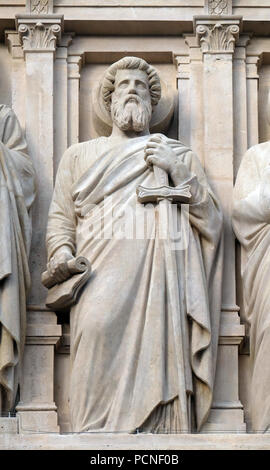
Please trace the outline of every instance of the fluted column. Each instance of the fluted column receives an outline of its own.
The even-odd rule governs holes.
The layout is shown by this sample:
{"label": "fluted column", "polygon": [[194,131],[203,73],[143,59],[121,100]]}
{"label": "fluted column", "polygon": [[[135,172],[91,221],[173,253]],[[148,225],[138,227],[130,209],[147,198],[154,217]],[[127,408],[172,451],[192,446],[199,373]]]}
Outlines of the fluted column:
{"label": "fluted column", "polygon": [[246,61],[247,83],[247,115],[248,137],[248,148],[259,143],[259,134],[258,111],[258,89],[259,81],[258,68],[260,61],[260,56],[252,54],[250,56],[248,53]]}
{"label": "fluted column", "polygon": [[175,58],[175,62],[177,69],[177,77],[178,99],[178,107],[179,111],[178,122],[178,139],[186,145],[190,147],[190,60],[189,56],[183,55],[184,56],[176,55]]}
{"label": "fluted column", "polygon": [[82,62],[82,59],[80,55],[69,55],[68,58],[68,146],[79,142],[79,96],[80,78],[80,74]]}
{"label": "fluted column", "polygon": [[69,129],[70,125],[69,106],[69,97],[68,74],[69,76],[68,52],[69,46],[72,42],[72,34],[63,34],[56,52],[55,63],[55,72],[54,89],[55,93],[54,106],[54,128],[55,132],[54,137],[54,176],[56,175],[57,169],[64,152],[65,152],[69,145]]}
{"label": "fluted column", "polygon": [[[189,67],[189,114],[186,116],[183,115],[183,119],[187,119],[189,123],[189,130],[190,134],[189,139],[189,143],[192,149],[199,158],[204,167],[204,119],[203,98],[202,79],[203,69],[202,54],[196,36],[188,34],[184,36],[185,38],[185,42],[189,49],[189,58],[190,62]],[[181,107],[179,109],[179,116],[182,112]]]}
{"label": "fluted column", "polygon": [[247,79],[246,75],[247,53],[247,46],[250,41],[250,35],[241,35],[237,43],[235,50],[233,64],[233,91],[234,113],[234,177],[235,179],[243,156],[247,150],[248,146],[248,133],[247,110]]}

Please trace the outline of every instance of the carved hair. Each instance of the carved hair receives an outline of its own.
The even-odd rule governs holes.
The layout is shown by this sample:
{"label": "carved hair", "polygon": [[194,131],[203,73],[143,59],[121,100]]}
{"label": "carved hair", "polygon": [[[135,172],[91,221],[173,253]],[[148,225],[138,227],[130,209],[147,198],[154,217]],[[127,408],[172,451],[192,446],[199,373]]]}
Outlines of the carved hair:
{"label": "carved hair", "polygon": [[101,95],[103,99],[106,109],[110,112],[111,108],[111,96],[114,90],[115,78],[116,74],[118,70],[122,70],[129,69],[136,70],[136,69],[144,71],[148,75],[149,88],[151,99],[152,106],[156,106],[161,96],[161,88],[160,79],[157,70],[146,62],[146,61],[140,58],[134,57],[125,57],[111,65],[106,71],[104,75],[103,80],[101,87]]}

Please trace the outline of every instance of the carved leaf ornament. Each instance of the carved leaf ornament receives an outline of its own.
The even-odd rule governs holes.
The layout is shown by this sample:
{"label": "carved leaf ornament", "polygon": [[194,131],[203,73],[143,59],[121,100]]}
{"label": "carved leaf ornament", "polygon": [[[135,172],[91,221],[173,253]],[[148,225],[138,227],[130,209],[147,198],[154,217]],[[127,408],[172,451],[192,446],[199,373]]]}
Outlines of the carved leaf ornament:
{"label": "carved leaf ornament", "polygon": [[209,7],[209,13],[213,15],[220,15],[223,13],[227,13],[228,1],[224,0],[209,0],[209,4],[208,9]]}
{"label": "carved leaf ornament", "polygon": [[41,22],[37,22],[34,26],[29,26],[25,24],[20,24],[18,31],[22,38],[24,48],[31,49],[44,49],[53,50],[56,44],[57,36],[61,31],[61,27],[57,24],[51,25],[46,25]]}
{"label": "carved leaf ornament", "polygon": [[31,12],[36,14],[47,13],[48,13],[49,4],[49,0],[32,0],[31,5]]}
{"label": "carved leaf ornament", "polygon": [[197,33],[200,39],[201,47],[204,52],[230,52],[234,50],[234,45],[237,37],[239,33],[239,27],[236,25],[228,25],[220,23],[216,23],[215,25],[208,25],[210,26],[202,25],[197,26]]}

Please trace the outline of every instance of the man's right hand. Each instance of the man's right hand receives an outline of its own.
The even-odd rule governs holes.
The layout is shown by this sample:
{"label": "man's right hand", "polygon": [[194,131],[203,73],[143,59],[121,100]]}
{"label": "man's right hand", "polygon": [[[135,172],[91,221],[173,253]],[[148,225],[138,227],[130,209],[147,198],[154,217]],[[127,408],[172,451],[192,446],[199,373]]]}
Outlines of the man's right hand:
{"label": "man's right hand", "polygon": [[50,260],[47,265],[47,269],[49,274],[57,283],[61,283],[70,277],[69,269],[68,271],[67,266],[67,262],[74,258],[70,249],[66,246],[58,249]]}

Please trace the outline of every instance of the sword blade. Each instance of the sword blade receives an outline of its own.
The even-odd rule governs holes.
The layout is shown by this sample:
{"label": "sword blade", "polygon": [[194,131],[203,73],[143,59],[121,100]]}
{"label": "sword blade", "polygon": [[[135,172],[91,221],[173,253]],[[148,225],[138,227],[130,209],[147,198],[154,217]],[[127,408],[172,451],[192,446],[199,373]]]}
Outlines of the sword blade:
{"label": "sword blade", "polygon": [[[183,328],[182,325],[182,316],[185,312],[181,312],[179,286],[177,263],[175,252],[173,249],[171,239],[172,232],[174,228],[173,223],[170,225],[170,206],[171,202],[167,199],[159,200],[159,226],[166,225],[167,235],[159,241],[163,243],[165,260],[166,272],[168,291],[168,300],[169,308],[171,313],[174,335],[175,348],[177,356],[176,358],[178,375],[179,393],[179,401],[180,423],[182,430],[186,432],[190,431],[188,411],[188,407],[185,377],[185,368],[184,351],[182,337]],[[157,185],[168,184],[168,176],[167,172],[158,167],[154,166],[154,172]],[[167,211],[167,216],[164,217]]]}

